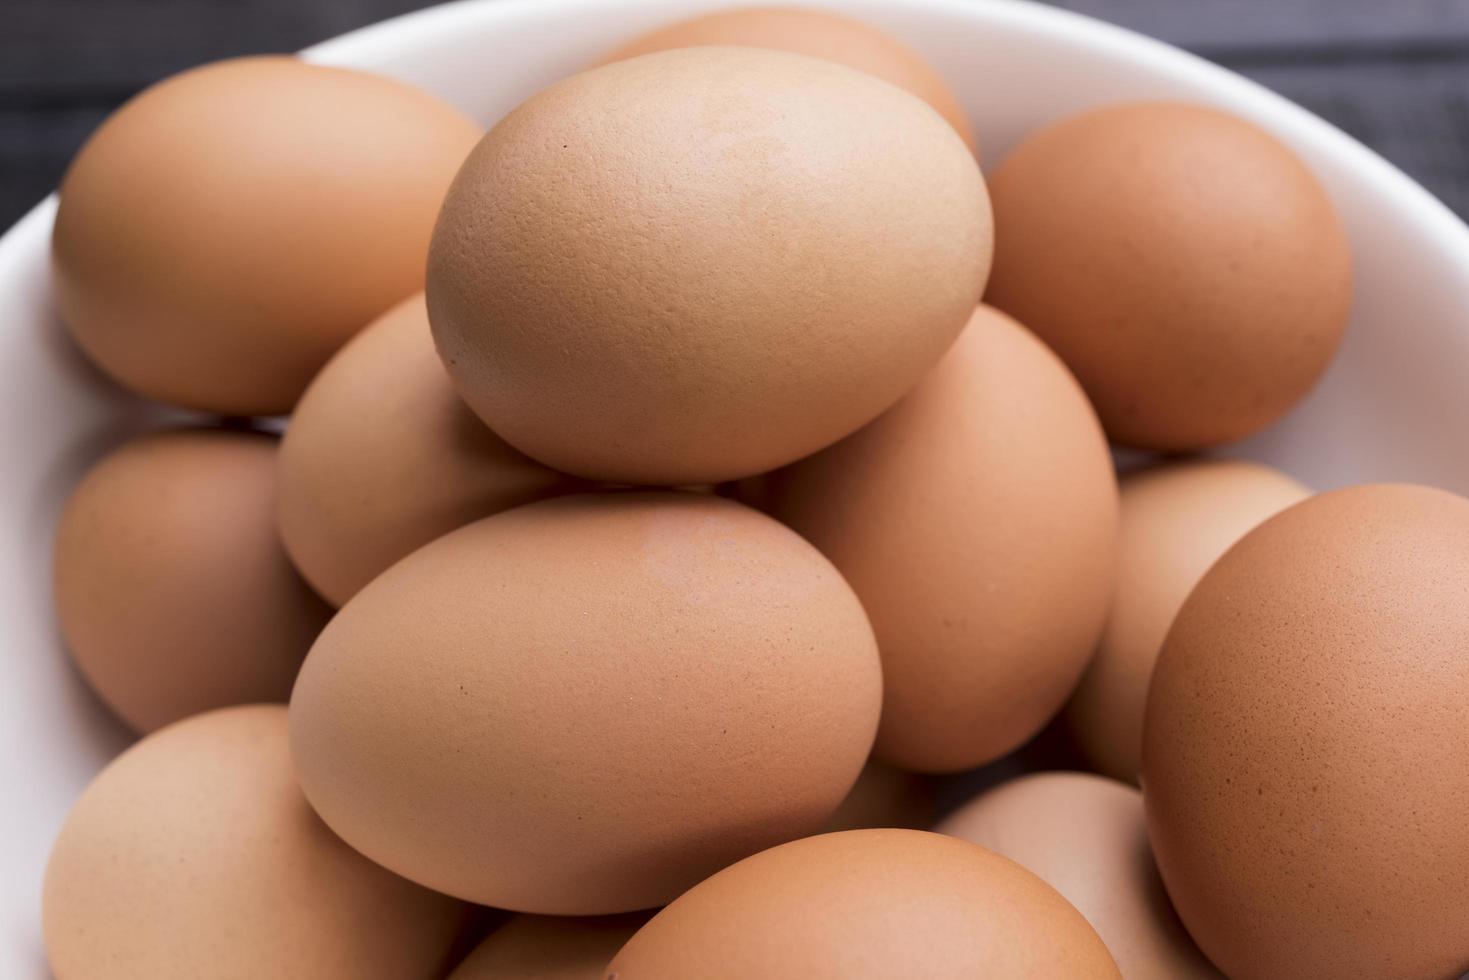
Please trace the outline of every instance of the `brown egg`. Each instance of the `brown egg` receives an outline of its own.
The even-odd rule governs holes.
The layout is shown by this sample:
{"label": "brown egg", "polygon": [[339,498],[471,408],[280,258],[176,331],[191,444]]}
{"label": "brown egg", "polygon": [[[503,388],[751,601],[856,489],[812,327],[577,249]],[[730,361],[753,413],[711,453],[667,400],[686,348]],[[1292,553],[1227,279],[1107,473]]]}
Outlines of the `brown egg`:
{"label": "brown egg", "polygon": [[932,822],[937,788],[931,777],[905,771],[870,760],[862,771],[847,796],[822,828],[822,832],[876,828],[927,829]]}
{"label": "brown egg", "polygon": [[972,148],[974,139],[970,124],[958,98],[941,76],[913,49],[867,23],[835,12],[791,7],[749,7],[715,11],[679,21],[631,40],[603,59],[602,64],[675,48],[715,45],[750,46],[783,50],[836,62],[874,76],[906,90],[931,105]]}
{"label": "brown egg", "polygon": [[850,581],[871,618],[882,655],[885,699],[876,755],[903,768],[932,772],[957,771],[995,760],[1031,738],[1062,705],[1092,653],[1113,588],[1117,510],[1115,478],[1101,430],[1078,385],[1046,347],[1008,317],[981,306],[960,339],[917,389],[886,416],[840,444],[774,475],[768,489],[771,512],[821,549]]}
{"label": "brown egg", "polygon": [[1152,680],[1144,728],[1143,777],[1150,835],[1160,870],[1178,912],[1202,950],[1231,978],[1331,977],[1382,980],[1458,976],[1469,969],[1469,726],[1464,721],[1469,689],[1469,501],[1443,491],[1407,485],[1372,485],[1321,494],[1278,514],[1247,535],[1218,561],[1189,596],[1168,636]]}
{"label": "brown egg", "polygon": [[134,729],[144,733],[202,710],[243,703],[287,700],[300,663],[331,612],[294,572],[274,528],[276,439],[263,433],[223,430],[181,430],[150,435],[128,443],[98,464],[73,492],[61,517],[54,548],[54,591],[60,630],[74,661],[103,700]]}
{"label": "brown egg", "polygon": [[1119,564],[1112,608],[1096,652],[1067,707],[1068,720],[1078,746],[1100,772],[1135,784],[1141,765],[1142,726],[1149,679],[1169,626],[1192,588],[1221,554],[1263,520],[1310,495],[1308,490],[1292,478],[1263,465],[1241,461],[1205,460],[1162,465],[1129,474],[1120,480]]}
{"label": "brown egg", "polygon": [[1310,390],[1331,359],[1345,330],[1351,299],[1351,260],[1346,233],[1326,193],[1306,167],[1282,143],[1243,120],[1203,107],[1166,103],[1134,103],[1089,111],[1046,127],[1021,144],[991,176],[998,244],[987,301],[1016,316],[1056,350],[1082,382],[1113,441],[1143,448],[1183,450],[1236,441],[1274,422]]}
{"label": "brown egg", "polygon": [[445,189],[481,131],[457,111],[424,92],[386,78],[279,57],[250,57],[198,67],[154,85],[113,114],[83,147],[63,181],[54,235],[54,264],[58,304],[72,335],[103,371],[140,394],[175,404],[234,416],[286,413],[319,368],[342,343],[379,313],[422,287],[428,240]]}
{"label": "brown egg", "polygon": [[986,848],[1020,864],[1052,886],[1087,918],[1106,944],[1123,976],[1130,980],[1222,980],[1217,970],[1202,956],[1180,924],[1164,890],[1148,845],[1143,800],[1137,789],[1109,779],[1082,773],[1046,772],[1021,777],[987,791],[947,818],[937,829]]}
{"label": "brown egg", "polygon": [[498,124],[469,157],[449,192],[430,252],[428,306],[437,345],[468,404],[506,441],[560,471],[611,482],[669,485],[716,482],[750,475],[793,461],[849,434],[899,399],[953,342],[983,288],[991,257],[990,213],[982,177],[963,140],[919,99],[867,75],[818,59],[758,48],[705,47],[662,52],[583,72],[536,95]]}
{"label": "brown egg", "polygon": [[629,938],[648,920],[650,913],[638,912],[616,916],[583,918],[527,915],[517,915],[486,938],[452,974],[448,980],[603,980],[605,966]]}
{"label": "brown egg", "polygon": [[433,347],[421,293],[394,308],[348,343],[310,385],[292,417],[280,451],[278,519],[282,539],[295,564],[321,595],[339,607],[375,576],[408,553],[451,530],[518,504],[573,489],[577,484],[518,453],[487,429],[456,394]]}
{"label": "brown egg", "polygon": [[873,828],[812,837],[767,850],[722,871],[678,898],[637,933],[608,966],[606,976],[618,980],[748,980],[835,980],[860,977],[982,977],[995,980],[1118,978],[1117,969],[1094,930],[1056,891],[1017,864],[964,841],[920,831]]}
{"label": "brown egg", "polygon": [[302,797],[291,770],[285,706],[245,706],[214,711],[187,719],[145,739],[120,756],[93,781],[73,809],[53,848],[44,881],[43,922],[50,967],[63,980],[134,980],[310,977],[314,980],[429,980],[438,976],[463,914],[460,903],[416,886],[371,863],[341,842],[322,824]]}
{"label": "brown egg", "polygon": [[577,495],[526,505],[462,528],[412,554],[361,591],[329,625],[304,666],[292,698],[292,744],[305,792],[328,823],[363,854],[429,887],[488,905],[521,911],[589,916],[661,905],[715,870],[766,846],[816,831],[847,794],[868,755],[880,707],[880,668],[870,627],[856,598],[836,570],[800,537],[755,511],[713,495],[668,492]]}

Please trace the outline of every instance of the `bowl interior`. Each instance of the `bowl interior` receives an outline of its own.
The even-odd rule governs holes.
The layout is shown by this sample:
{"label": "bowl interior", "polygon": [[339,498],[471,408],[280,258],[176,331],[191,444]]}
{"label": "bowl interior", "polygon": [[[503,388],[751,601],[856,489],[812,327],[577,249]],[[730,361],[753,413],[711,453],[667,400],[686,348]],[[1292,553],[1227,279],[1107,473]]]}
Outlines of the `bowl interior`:
{"label": "bowl interior", "polygon": [[[1295,147],[1320,175],[1342,211],[1355,249],[1357,294],[1353,322],[1340,355],[1318,389],[1285,422],[1228,452],[1269,462],[1319,488],[1376,480],[1417,481],[1469,493],[1469,453],[1456,452],[1460,421],[1469,417],[1469,386],[1459,376],[1469,357],[1469,229],[1400,172],[1327,124],[1254,84],[1160,43],[1072,14],[1018,0],[802,0],[810,5],[839,8],[884,27],[925,53],[957,89],[974,121],[985,162],[995,162],[1026,130],[1089,105],[1139,98],[1170,98],[1211,104],[1253,119]],[[0,551],[0,613],[10,649],[7,683],[0,685],[0,784],[13,787],[0,838],[0,919],[6,931],[0,973],[14,978],[48,977],[40,942],[39,887],[49,845],[70,804],[94,772],[130,740],[69,669],[50,609],[50,536],[64,494],[88,464],[125,434],[158,422],[165,414],[119,393],[82,362],[60,333],[50,296],[48,245],[54,202],[48,200],[0,240],[0,393],[10,423],[0,443],[0,522],[11,545]],[[729,4],[714,0],[463,0],[358,31],[308,50],[312,60],[379,71],[432,89],[488,125],[538,88],[579,68],[623,37],[698,9]]]}

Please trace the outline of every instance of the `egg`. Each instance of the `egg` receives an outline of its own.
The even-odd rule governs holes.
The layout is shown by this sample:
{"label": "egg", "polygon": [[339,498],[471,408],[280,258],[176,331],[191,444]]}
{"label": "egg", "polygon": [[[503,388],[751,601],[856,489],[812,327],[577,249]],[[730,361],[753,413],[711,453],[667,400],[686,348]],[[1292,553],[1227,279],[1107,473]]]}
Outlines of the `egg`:
{"label": "egg", "polygon": [[1469,687],[1469,606],[1469,501],[1441,490],[1405,485],[1367,485],[1321,494],[1285,510],[1246,535],[1215,564],[1189,596],[1168,635],[1152,679],[1145,716],[1142,774],[1150,837],[1164,881],[1182,920],[1205,954],[1235,980],[1292,977],[1372,978],[1378,980],[1459,976],[1469,968],[1469,827],[1469,729],[1463,722]]}
{"label": "egg", "polygon": [[646,911],[615,916],[582,918],[549,916],[518,915],[490,934],[450,976],[448,980],[603,980],[605,965],[649,917]]}
{"label": "egg", "polygon": [[556,83],[516,109],[479,142],[450,187],[430,248],[427,301],[435,340],[459,391],[478,415],[508,443],[557,470],[606,482],[676,486],[737,479],[791,462],[847,435],[896,402],[954,341],[984,287],[991,253],[990,211],[982,177],[964,142],[921,100],[871,76],[815,58],[759,48],[704,47],[662,52],[607,65]]}
{"label": "egg", "polygon": [[1129,473],[1120,480],[1119,563],[1111,611],[1096,652],[1068,704],[1067,719],[1078,746],[1100,773],[1135,783],[1140,769],[1143,716],[1149,679],[1169,626],[1192,588],[1221,554],[1263,520],[1308,496],[1309,491],[1296,480],[1270,467],[1244,461],[1201,460],[1167,464]]}
{"label": "egg", "polygon": [[734,45],[778,49],[825,59],[857,69],[902,88],[931,105],[972,148],[974,139],[968,119],[955,93],[935,70],[913,49],[869,24],[837,12],[793,7],[748,7],[715,11],[679,21],[634,38],[603,59],[605,63],[670,49],[710,45]]}
{"label": "egg", "polygon": [[820,980],[856,977],[982,977],[1000,980],[1116,978],[1121,976],[1094,929],[1056,891],[1019,865],[968,842],[923,831],[876,829],[821,835],[779,846],[750,857],[697,885],[660,912],[629,941],[608,966],[606,976],[618,980],[748,980]]}
{"label": "egg", "polygon": [[1117,487],[1102,431],[1081,390],[1058,359],[1019,324],[990,308],[980,307],[956,344],[913,393],[891,411],[844,442],[775,474],[765,489],[771,513],[816,545],[841,570],[863,602],[877,636],[884,673],[884,705],[875,754],[889,764],[924,772],[958,771],[997,759],[1027,741],[1060,709],[1090,657],[1105,617],[1115,578]]}
{"label": "egg", "polygon": [[450,533],[404,559],[353,597],[323,633],[303,667],[291,701],[293,751],[305,793],[330,826],[370,858],[424,885],[480,903],[518,911],[585,916],[662,905],[708,874],[760,848],[816,831],[848,793],[868,755],[880,710],[881,674],[871,628],[848,584],[808,543],[764,515],[709,493],[635,492],[566,496],[515,508]]}
{"label": "egg", "polygon": [[292,775],[285,706],[243,706],[203,713],[148,736],[111,763],[79,798],[56,841],[46,871],[42,904],[46,949],[54,976],[68,980],[159,980],[165,978],[309,977],[315,980],[433,980],[440,972],[463,913],[460,903],[407,882],[364,859],[334,836],[310,810]]}
{"label": "egg", "polygon": [[331,612],[295,573],[274,531],[276,438],[259,432],[195,429],[155,433],[125,444],[92,468],[67,501],[56,534],[53,563],[54,593],[60,631],[75,664],[108,706],[136,731],[147,732],[194,713],[231,704],[287,700],[299,666]]}
{"label": "egg", "polygon": [[984,847],[1025,867],[1057,890],[1085,916],[1107,946],[1123,976],[1131,980],[1223,980],[1193,944],[1169,903],[1148,845],[1142,796],[1136,789],[1113,780],[1083,773],[1043,772],[1020,777],[981,794],[945,819],[938,830]]}
{"label": "egg", "polygon": [[1061,356],[1083,384],[1113,441],[1134,447],[1182,451],[1236,441],[1271,424],[1299,401],[1323,374],[1343,335],[1351,305],[1351,257],[1346,233],[1329,197],[1310,170],[1286,147],[1251,123],[1213,109],[1175,103],[1130,103],[1096,109],[1055,122],[1027,138],[990,176],[998,243],[986,301],[1018,317]]}
{"label": "egg", "polygon": [[421,293],[403,302],[357,335],[330,361],[301,398],[281,444],[277,512],[282,541],[296,565],[319,593],[338,607],[397,560],[446,532],[515,505],[575,488],[576,482],[544,467],[511,448],[480,422],[455,392],[434,349]]}
{"label": "egg", "polygon": [[432,224],[453,174],[481,133],[475,124],[435,97],[399,82],[351,70],[307,64],[290,57],[249,57],[202,66],[164,80],[128,102],[105,122],[74,159],[62,183],[53,240],[55,286],[60,312],[74,339],[103,371],[133,391],[168,403],[229,415],[276,415],[288,411],[316,371],[345,340],[382,311],[423,287],[425,258]]}
{"label": "egg", "polygon": [[824,832],[855,829],[884,828],[925,829],[931,824],[935,805],[937,787],[934,780],[920,774],[908,772],[870,760],[864,767],[847,796],[822,828]]}

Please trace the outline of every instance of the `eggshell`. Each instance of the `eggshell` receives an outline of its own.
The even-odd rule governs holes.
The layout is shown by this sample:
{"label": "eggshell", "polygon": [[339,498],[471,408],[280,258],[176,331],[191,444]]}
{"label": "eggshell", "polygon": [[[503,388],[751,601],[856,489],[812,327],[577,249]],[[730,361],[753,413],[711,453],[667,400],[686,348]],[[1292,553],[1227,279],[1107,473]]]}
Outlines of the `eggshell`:
{"label": "eggshell", "polygon": [[1212,567],[1187,600],[1171,629],[1152,679],[1144,730],[1143,774],[1149,831],[1162,876],[1182,920],[1205,953],[1231,978],[1331,977],[1382,980],[1460,976],[1469,965],[1469,822],[1469,728],[1464,721],[1469,689],[1469,501],[1439,490],[1405,485],[1370,485],[1321,494],[1284,511],[1245,536]]}
{"label": "eggshell", "polygon": [[1183,450],[1236,441],[1274,422],[1310,390],[1330,362],[1345,328],[1351,301],[1351,260],[1346,233],[1327,195],[1311,172],[1282,144],[1250,123],[1212,109],[1174,103],[1132,103],[1092,110],[1047,126],[1024,141],[991,176],[998,244],[987,301],[1019,318],[1061,355],[1083,384],[1113,441],[1143,448]]}
{"label": "eggshell", "polygon": [[900,767],[929,772],[957,771],[995,760],[1028,740],[1061,707],[1094,648],[1113,588],[1117,513],[1116,483],[1102,432],[1079,387],[1055,356],[1016,322],[982,306],[954,347],[914,392],[881,419],[836,446],[775,474],[767,489],[772,513],[815,544],[851,582],[872,620],[882,655],[885,699],[876,749],[878,758]]}
{"label": "eggshell", "polygon": [[292,698],[292,744],[305,792],[330,826],[372,859],[430,887],[495,907],[554,914],[603,914],[661,905],[700,879],[751,852],[817,830],[847,794],[868,755],[880,707],[880,669],[870,627],[856,598],[834,568],[800,537],[753,510],[712,495],[665,492],[568,496],[519,507],[453,532],[404,559],[353,598],[326,629],[307,660]]}
{"label": "eggshell", "polygon": [[1221,980],[1219,972],[1201,955],[1179,922],[1165,892],[1148,845],[1142,796],[1136,789],[1106,778],[1080,773],[1046,772],[1023,776],[983,793],[948,817],[937,830],[985,847],[1026,867],[1058,891],[1083,914],[1105,942],[1123,976],[1131,980]]}
{"label": "eggshell", "polygon": [[610,482],[667,485],[718,482],[772,469],[835,442],[879,414],[911,388],[957,336],[985,284],[992,249],[989,207],[980,171],[963,141],[921,100],[868,75],[818,59],[758,48],[703,47],[661,52],[597,68],[553,85],[512,112],[475,148],[450,189],[430,250],[428,308],[439,350],[467,403],[506,441],[560,471]]}
{"label": "eggshell", "polygon": [[870,760],[862,771],[845,799],[824,825],[823,832],[857,829],[880,828],[927,829],[932,822],[937,788],[934,780],[921,774],[908,772]]}
{"label": "eggshell", "polygon": [[1085,919],[1048,885],[1015,863],[966,842],[922,831],[888,829],[851,831],[808,838],[767,850],[724,870],[678,898],[635,935],[608,966],[606,976],[618,980],[747,980],[843,980],[855,977],[982,977],[997,980],[1046,977],[1113,978],[1120,976],[1105,947]]}
{"label": "eggshell", "polygon": [[1260,464],[1230,460],[1204,460],[1163,465],[1131,473],[1120,479],[1119,564],[1112,607],[1095,654],[1067,707],[1067,718],[1078,745],[1098,771],[1135,784],[1140,770],[1143,717],[1149,679],[1169,626],[1190,591],[1216,559],[1237,540],[1267,518],[1310,495],[1304,486],[1282,473]]}
{"label": "eggshell", "polygon": [[83,147],[63,180],[54,235],[54,266],[59,309],[74,338],[104,372],[139,393],[174,404],[231,415],[279,414],[289,410],[316,371],[346,339],[391,305],[422,288],[428,240],[440,202],[456,169],[481,133],[475,124],[427,93],[386,78],[279,57],[250,57],[198,67],[154,85],[113,114]]}
{"label": "eggshell", "polygon": [[317,980],[429,980],[439,974],[462,915],[461,903],[418,887],[372,864],[333,836],[305,803],[291,771],[285,706],[244,706],[197,715],[146,738],[106,767],[77,802],[53,848],[44,881],[43,920],[49,963],[58,980],[182,980],[307,977]]}
{"label": "eggshell", "polygon": [[575,488],[579,484],[523,456],[485,427],[456,394],[434,349],[421,293],[401,303],[350,341],[312,382],[291,419],[280,449],[278,519],[282,539],[295,564],[321,595],[339,607],[371,579],[408,553],[449,531],[512,506]]}
{"label": "eggshell", "polygon": [[180,430],[144,436],[121,447],[96,466],[70,496],[61,517],[54,548],[54,592],[60,629],[71,657],[103,700],[132,728],[144,733],[197,712],[233,704],[286,700],[302,660],[331,613],[294,571],[274,531],[276,438],[262,433],[224,430]]}
{"label": "eggshell", "polygon": [[453,973],[448,980],[603,980],[604,967],[623,945],[649,918],[649,913],[638,912],[625,915],[588,918],[518,915],[487,937]]}
{"label": "eggshell", "polygon": [[836,12],[790,7],[749,7],[715,11],[679,21],[635,38],[604,58],[603,64],[668,49],[713,45],[734,45],[778,49],[825,59],[862,71],[904,89],[928,103],[957,131],[968,146],[974,146],[974,137],[966,115],[955,93],[935,70],[912,48],[863,21]]}

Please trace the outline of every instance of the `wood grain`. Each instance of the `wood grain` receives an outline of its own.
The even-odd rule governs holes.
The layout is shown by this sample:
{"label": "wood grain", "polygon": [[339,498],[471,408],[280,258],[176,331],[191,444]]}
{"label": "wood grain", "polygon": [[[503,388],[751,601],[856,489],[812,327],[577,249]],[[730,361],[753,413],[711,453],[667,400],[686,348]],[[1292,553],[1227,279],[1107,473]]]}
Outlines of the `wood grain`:
{"label": "wood grain", "polygon": [[1192,49],[1288,51],[1303,48],[1343,48],[1372,51],[1427,42],[1441,44],[1451,40],[1469,47],[1469,5],[1460,0],[1057,0],[1056,5],[1095,16]]}
{"label": "wood grain", "polygon": [[[1463,215],[1469,215],[1469,0],[1056,0],[1057,4],[1182,45],[1252,77],[1307,106],[1383,153]],[[329,36],[421,6],[413,0],[63,0],[4,0],[0,15],[0,209],[0,228],[7,226],[55,185],[68,159],[105,114],[140,87],[193,64],[243,53],[294,50]]]}

